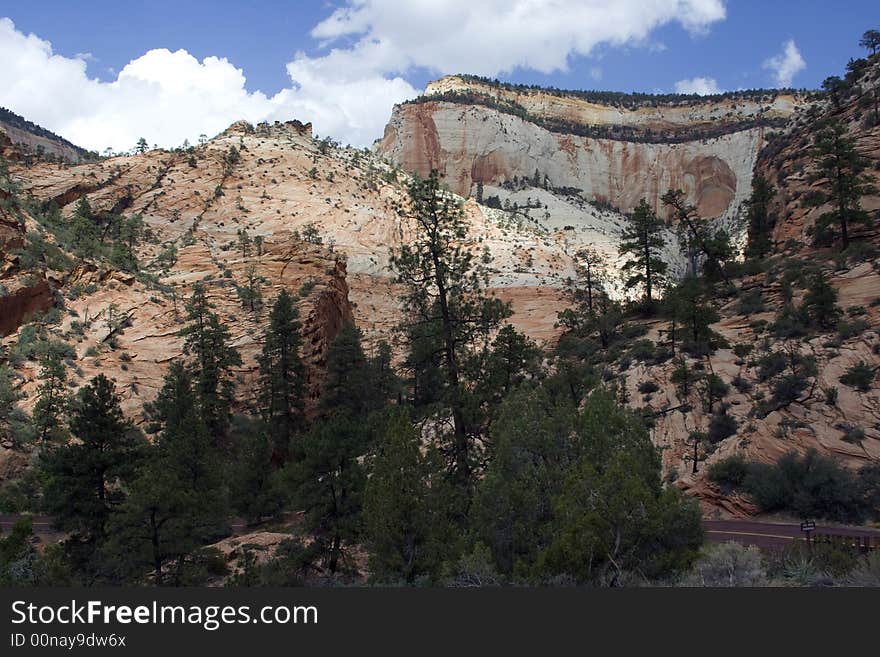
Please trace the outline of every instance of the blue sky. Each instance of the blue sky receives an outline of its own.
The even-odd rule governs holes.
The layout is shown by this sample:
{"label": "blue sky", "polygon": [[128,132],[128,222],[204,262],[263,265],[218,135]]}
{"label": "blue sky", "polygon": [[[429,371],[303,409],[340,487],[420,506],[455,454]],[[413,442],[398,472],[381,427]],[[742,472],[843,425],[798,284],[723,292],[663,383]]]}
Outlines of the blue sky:
{"label": "blue sky", "polygon": [[212,134],[236,118],[312,120],[317,131],[363,146],[378,137],[394,103],[420,92],[427,81],[449,71],[473,72],[521,83],[624,91],[725,90],[779,86],[780,82],[815,89],[827,75],[841,74],[849,57],[861,56],[857,40],[867,28],[880,28],[880,2],[861,0],[847,2],[708,0],[447,0],[443,2],[397,2],[393,0],[352,0],[304,2],[155,1],[149,2],[32,0],[0,3],[0,16],[12,20],[0,32],[0,103],[89,148],[128,148],[135,134],[168,147],[202,132]]}

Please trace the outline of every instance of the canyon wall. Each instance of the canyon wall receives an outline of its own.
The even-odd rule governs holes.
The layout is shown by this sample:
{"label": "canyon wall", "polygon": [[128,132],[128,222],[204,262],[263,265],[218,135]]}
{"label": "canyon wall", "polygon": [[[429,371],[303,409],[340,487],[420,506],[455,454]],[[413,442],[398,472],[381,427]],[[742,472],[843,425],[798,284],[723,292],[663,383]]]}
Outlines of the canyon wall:
{"label": "canyon wall", "polygon": [[[768,96],[764,104],[737,98],[692,104],[647,106],[633,109],[603,105],[576,98],[528,89],[512,90],[473,83],[452,76],[429,85],[424,100],[397,106],[376,149],[407,170],[426,176],[433,168],[439,171],[453,191],[466,197],[474,192],[476,184],[495,185],[523,177],[544,187],[581,189],[582,197],[629,213],[643,197],[659,212],[661,195],[668,189],[684,189],[703,217],[731,217],[750,193],[751,178],[757,156],[765,142],[766,121],[787,119],[801,103],[795,96]],[[591,137],[589,131],[605,126],[626,126],[631,139]],[[474,103],[444,100],[444,94],[472,94]],[[507,111],[511,106],[523,111],[521,116]],[[493,105],[498,99],[506,105]]]}

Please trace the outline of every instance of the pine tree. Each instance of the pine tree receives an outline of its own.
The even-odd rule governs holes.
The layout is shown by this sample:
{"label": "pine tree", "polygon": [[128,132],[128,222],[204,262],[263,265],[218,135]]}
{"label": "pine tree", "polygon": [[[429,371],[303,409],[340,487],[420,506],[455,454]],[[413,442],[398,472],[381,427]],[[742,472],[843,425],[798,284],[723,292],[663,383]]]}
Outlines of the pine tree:
{"label": "pine tree", "polygon": [[145,227],[141,214],[136,214],[129,217],[119,217],[111,222],[114,241],[110,258],[113,265],[127,271],[134,272],[138,271],[139,267],[135,248],[145,233]]}
{"label": "pine tree", "polygon": [[239,248],[242,256],[246,258],[250,256],[252,241],[246,229],[238,229]]}
{"label": "pine tree", "polygon": [[87,197],[83,194],[77,202],[70,223],[71,245],[76,254],[92,256],[99,252],[100,234],[93,211]]}
{"label": "pine tree", "polygon": [[383,407],[389,402],[399,401],[402,393],[402,383],[392,364],[392,350],[388,342],[382,340],[377,345],[374,353],[368,361],[370,384],[375,407]]}
{"label": "pine tree", "polygon": [[192,357],[190,368],[195,380],[202,420],[215,440],[225,433],[229,418],[229,410],[234,389],[234,382],[231,375],[232,368],[241,365],[241,359],[237,349],[230,345],[230,331],[211,310],[205,287],[199,283],[194,288],[190,302],[186,304],[187,318],[191,323],[178,334],[184,337],[184,353]]}
{"label": "pine tree", "polygon": [[87,386],[80,389],[69,424],[71,433],[76,441],[44,453],[41,462],[41,468],[44,479],[44,498],[46,511],[53,516],[59,528],[72,534],[69,546],[75,562],[86,572],[95,572],[99,565],[94,560],[94,555],[107,536],[107,523],[111,514],[125,498],[119,483],[130,481],[140,459],[144,445],[132,432],[122,413],[114,384],[103,373],[91,380]]}
{"label": "pine tree", "polygon": [[348,324],[342,327],[330,346],[327,353],[326,376],[320,405],[323,413],[347,412],[355,416],[365,416],[372,410],[370,406],[370,390],[371,384],[368,363],[361,344],[362,332],[353,324]]}
{"label": "pine tree", "polygon": [[838,294],[834,287],[828,282],[824,273],[820,271],[815,273],[810,279],[809,287],[804,297],[801,309],[813,325],[826,330],[833,330],[836,326],[841,313],[837,305]]}
{"label": "pine tree", "polygon": [[769,205],[775,194],[775,189],[765,177],[759,175],[754,177],[752,184],[752,193],[747,202],[748,240],[746,250],[746,256],[750,258],[762,258],[770,252],[772,232],[775,225],[775,218],[770,215]]}
{"label": "pine tree", "polygon": [[471,435],[473,426],[466,414],[466,384],[463,363],[478,347],[480,342],[511,313],[509,305],[483,292],[488,282],[487,266],[490,258],[486,251],[480,259],[463,244],[468,228],[459,203],[441,189],[438,175],[435,170],[426,180],[414,180],[409,190],[416,232],[411,243],[405,244],[392,255],[391,264],[396,276],[395,281],[404,287],[403,305],[407,318],[401,327],[409,350],[408,366],[415,371],[432,372],[439,389],[440,400],[451,412],[453,423],[450,449],[450,471],[462,489],[470,487],[475,446]]}
{"label": "pine tree", "polygon": [[28,443],[33,442],[36,436],[33,424],[24,412],[16,404],[25,396],[14,386],[12,371],[5,365],[0,367],[0,439],[11,442],[15,447],[21,447]]}
{"label": "pine tree", "polygon": [[249,264],[245,270],[245,284],[241,286],[237,286],[236,290],[243,307],[248,309],[251,313],[256,313],[262,305],[262,294],[260,286],[261,278],[256,273],[256,269],[253,264]]}
{"label": "pine tree", "polygon": [[[719,231],[712,233],[705,218],[700,217],[695,206],[686,202],[686,196],[684,190],[670,190],[661,197],[661,201],[671,209],[673,217],[678,224],[679,240],[683,245],[689,261],[689,275],[698,276],[702,274],[711,280],[722,279],[729,283],[729,276],[726,270],[726,262],[732,257],[733,253],[729,238],[725,232]],[[700,264],[701,257],[703,261],[701,270]]]}
{"label": "pine tree", "polygon": [[286,474],[291,486],[294,504],[305,511],[305,529],[315,537],[316,549],[329,573],[336,573],[351,547],[357,542],[361,532],[361,519],[364,487],[366,479],[361,460],[366,451],[370,435],[367,427],[361,419],[341,410],[317,422],[303,435],[296,447],[296,458],[286,468]]}
{"label": "pine tree", "polygon": [[541,352],[535,344],[526,336],[518,332],[509,324],[505,324],[499,331],[486,358],[485,372],[481,378],[486,390],[485,394],[480,395],[481,400],[498,403],[530,376],[537,372],[540,361]]}
{"label": "pine tree", "polygon": [[600,295],[604,294],[604,287],[606,280],[606,273],[603,259],[597,251],[589,248],[578,250],[573,260],[576,276],[575,280],[569,282],[568,288],[576,307],[575,311],[579,317],[584,318],[594,312]]}
{"label": "pine tree", "polygon": [[712,353],[718,348],[726,344],[723,337],[712,329],[710,325],[720,320],[720,316],[710,303],[708,297],[710,291],[703,280],[689,275],[669,292],[665,301],[667,312],[681,330],[683,348],[694,356],[704,356]]}
{"label": "pine tree", "polygon": [[850,244],[850,230],[853,224],[870,224],[870,215],[861,207],[861,197],[876,193],[871,176],[865,173],[869,162],[857,152],[854,140],[847,136],[846,127],[838,121],[833,121],[817,134],[812,155],[816,171],[810,178],[812,182],[822,181],[824,190],[812,200],[817,204],[828,203],[832,208],[818,217],[812,230],[815,242],[819,244],[829,243],[839,231],[841,250],[845,250]]}
{"label": "pine tree", "polygon": [[300,327],[297,309],[289,292],[283,290],[274,303],[269,319],[269,324],[265,332],[262,352],[258,359],[260,367],[259,396],[259,405],[271,439],[274,459],[278,463],[287,460],[291,441],[296,433],[304,427],[305,370],[299,352],[301,344]]}
{"label": "pine tree", "polygon": [[160,585],[166,582],[165,565],[174,561],[173,583],[179,584],[188,558],[201,546],[221,536],[225,527],[227,514],[226,493],[217,450],[212,443],[199,412],[195,387],[191,374],[181,362],[175,361],[170,366],[157,399],[146,407],[147,413],[161,431],[130,488],[129,495],[111,521],[112,537],[104,556],[120,578],[131,579],[151,569],[154,583]]}
{"label": "pine tree", "polygon": [[277,471],[272,462],[273,451],[270,437],[262,421],[252,421],[243,417],[238,417],[233,425],[233,435],[236,449],[234,458],[229,464],[230,499],[233,507],[239,515],[249,520],[258,521],[276,516],[284,507],[284,493]]}
{"label": "pine tree", "polygon": [[66,413],[70,401],[67,389],[67,372],[62,353],[56,344],[50,341],[40,355],[40,370],[39,375],[41,382],[37,392],[37,399],[33,411],[33,417],[34,425],[41,443],[60,442],[65,436],[63,419]]}
{"label": "pine tree", "polygon": [[629,226],[622,234],[619,249],[621,255],[629,256],[622,269],[630,274],[625,283],[628,289],[641,285],[644,290],[644,298],[650,304],[653,300],[653,292],[664,284],[667,265],[660,256],[660,251],[664,248],[666,241],[663,235],[664,228],[662,223],[643,198],[629,219]]}
{"label": "pine tree", "polygon": [[860,46],[871,51],[871,55],[873,56],[877,54],[878,49],[880,49],[880,31],[872,29],[865,31],[859,42]]}
{"label": "pine tree", "polygon": [[109,539],[101,553],[107,569],[115,581],[138,583],[149,571],[154,585],[159,586],[168,583],[167,565],[175,560],[182,564],[182,560],[198,547],[196,538],[190,531],[190,527],[186,520],[191,512],[191,503],[196,502],[181,485],[174,472],[166,468],[167,463],[156,454],[150,454],[149,459],[129,488],[129,494],[109,523]]}
{"label": "pine tree", "polygon": [[364,493],[364,526],[366,543],[370,553],[370,569],[375,580],[388,582],[402,580],[410,583],[431,570],[435,556],[432,541],[432,515],[429,509],[431,472],[430,458],[422,453],[419,438],[404,408],[396,408],[390,412],[388,420],[381,433],[380,443],[369,463],[369,474]]}

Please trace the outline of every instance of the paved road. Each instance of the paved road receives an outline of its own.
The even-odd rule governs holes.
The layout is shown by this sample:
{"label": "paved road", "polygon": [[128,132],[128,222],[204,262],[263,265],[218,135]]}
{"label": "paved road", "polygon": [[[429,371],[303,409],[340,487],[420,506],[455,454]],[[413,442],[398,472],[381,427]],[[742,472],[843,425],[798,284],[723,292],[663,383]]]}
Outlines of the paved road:
{"label": "paved road", "polygon": [[[30,517],[32,521],[32,526],[34,534],[48,534],[57,533],[52,524],[52,520],[51,516],[33,515],[26,516],[22,515],[4,515],[0,514],[0,527],[3,533],[8,533],[16,522],[24,517]],[[243,520],[235,519],[229,524],[234,533],[240,533],[244,532],[247,526]]]}
{"label": "paved road", "polygon": [[[805,538],[798,524],[772,523],[738,520],[704,520],[703,524],[706,530],[708,540],[716,543],[732,541],[764,548],[783,548]],[[868,539],[872,540],[874,545],[880,547],[880,529],[857,527],[835,527],[818,525],[813,535],[828,535],[840,537],[849,537],[857,541]],[[56,533],[52,526],[52,518],[47,516],[31,515],[34,533],[43,535]],[[7,534],[14,523],[24,516],[16,515],[0,515],[0,529]],[[231,530],[237,534],[246,531],[246,524],[241,519],[236,519],[231,522]]]}
{"label": "paved road", "polygon": [[[722,542],[733,541],[748,545],[754,545],[764,548],[782,548],[804,539],[805,535],[798,524],[770,523],[734,520],[703,520],[708,540],[712,542]],[[880,546],[880,529],[857,527],[838,527],[818,525],[812,536],[824,536],[845,537],[857,542],[870,539],[875,546]]]}
{"label": "paved road", "polygon": [[[35,515],[27,516],[31,518],[33,531],[36,534],[40,534],[51,533],[55,531],[52,526],[52,518],[48,516]],[[16,522],[26,516],[18,515],[0,515],[0,528],[4,533],[8,533]]]}

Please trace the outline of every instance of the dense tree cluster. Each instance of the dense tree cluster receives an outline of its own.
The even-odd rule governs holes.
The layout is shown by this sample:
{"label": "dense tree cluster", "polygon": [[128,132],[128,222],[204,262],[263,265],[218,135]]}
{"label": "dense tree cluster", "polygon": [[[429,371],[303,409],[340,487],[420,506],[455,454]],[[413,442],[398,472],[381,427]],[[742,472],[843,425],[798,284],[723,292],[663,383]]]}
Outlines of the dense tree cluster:
{"label": "dense tree cluster", "polygon": [[[68,538],[41,557],[21,546],[24,525],[6,541],[13,561],[27,560],[15,583],[41,582],[191,584],[229,573],[211,544],[229,533],[233,517],[260,524],[302,511],[297,533],[264,564],[245,554],[230,584],[297,584],[351,576],[362,569],[364,553],[374,582],[456,584],[478,581],[548,583],[563,581],[615,585],[633,578],[663,578],[685,569],[696,557],[703,537],[697,508],[661,481],[659,459],[642,418],[618,405],[615,388],[572,361],[549,370],[542,362],[548,356],[506,321],[511,309],[486,291],[490,256],[468,245],[463,210],[434,175],[410,185],[413,238],[394,253],[392,265],[403,293],[404,318],[399,328],[404,361],[393,367],[391,346],[382,342],[367,348],[357,326],[343,326],[329,346],[320,397],[310,400],[296,297],[284,289],[272,302],[266,319],[253,397],[242,396],[236,372],[243,362],[203,283],[195,285],[186,307],[182,358],[169,364],[161,391],[145,408],[147,438],[124,418],[115,384],[100,374],[72,398],[67,394],[65,353],[48,345],[41,357],[42,383],[35,412],[38,460],[31,507],[49,513]],[[580,272],[589,282],[581,296],[583,314],[611,313],[602,270],[596,254],[585,254]],[[623,330],[608,318],[583,321],[616,345]],[[14,393],[5,386],[0,392],[14,404]]]}

